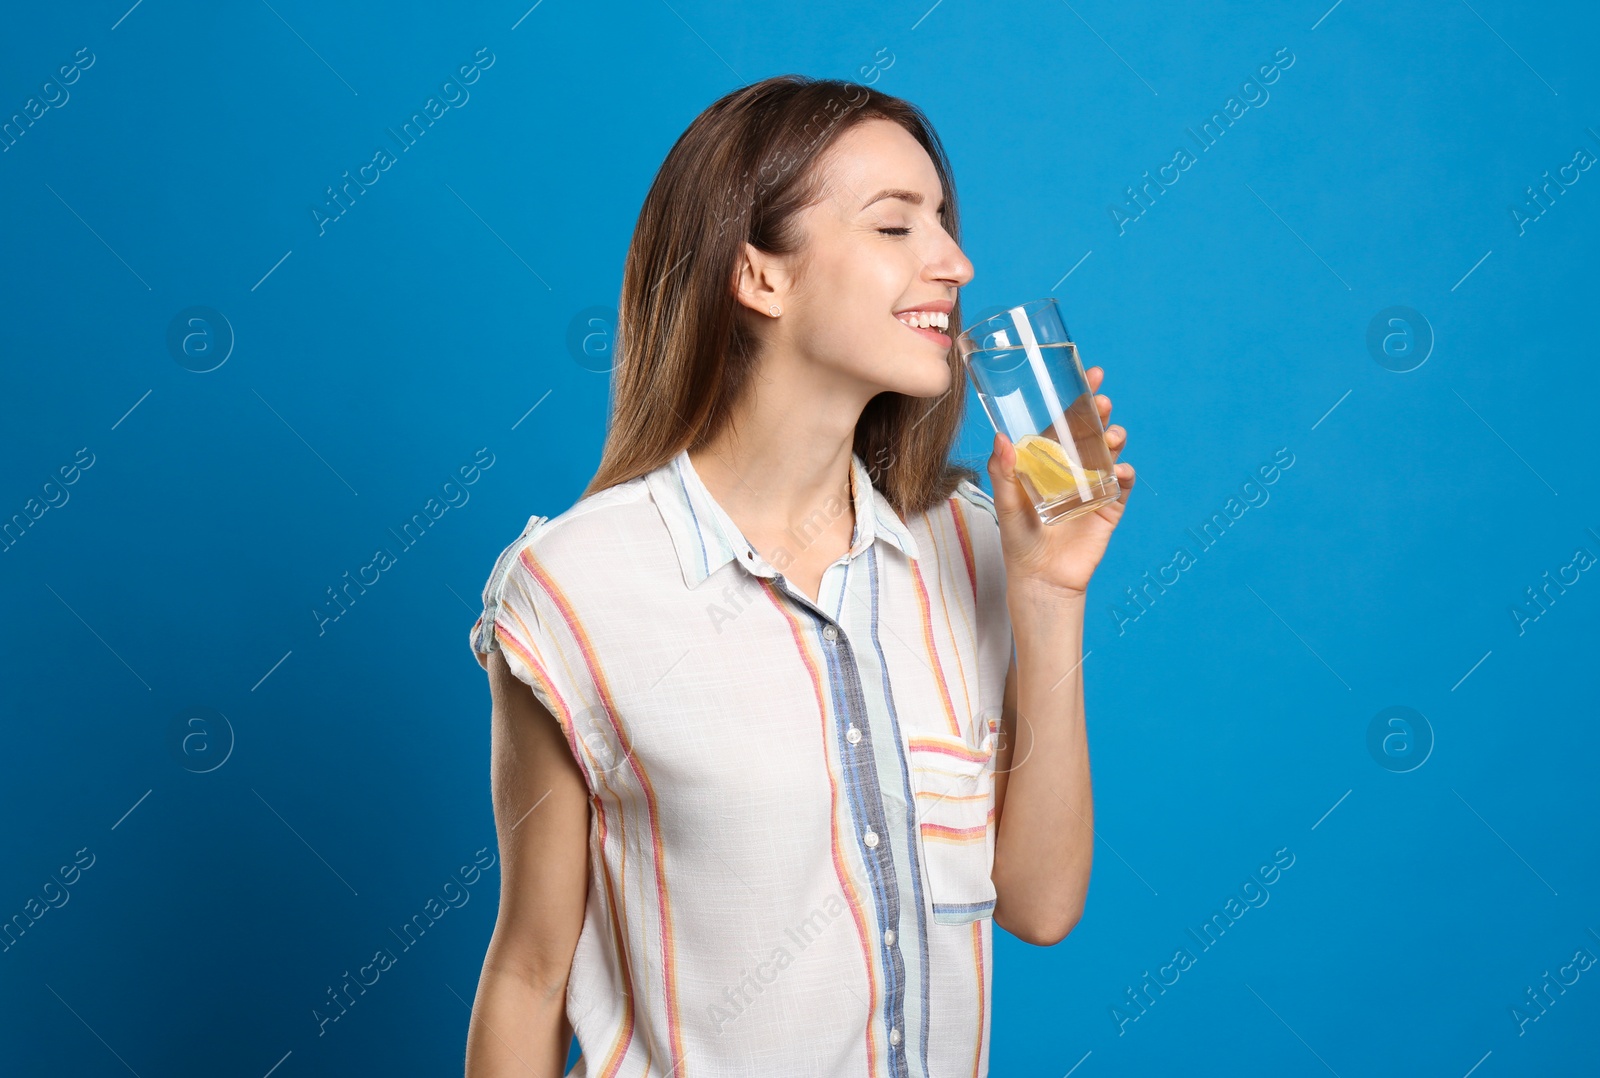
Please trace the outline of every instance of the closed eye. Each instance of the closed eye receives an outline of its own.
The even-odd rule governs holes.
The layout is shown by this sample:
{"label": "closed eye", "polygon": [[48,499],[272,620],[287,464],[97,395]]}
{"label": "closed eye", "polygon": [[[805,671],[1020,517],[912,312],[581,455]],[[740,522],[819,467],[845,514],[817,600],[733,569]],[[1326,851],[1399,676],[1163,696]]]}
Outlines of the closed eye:
{"label": "closed eye", "polygon": [[881,234],[904,235],[908,235],[912,230],[908,227],[894,227],[890,228],[877,229]]}

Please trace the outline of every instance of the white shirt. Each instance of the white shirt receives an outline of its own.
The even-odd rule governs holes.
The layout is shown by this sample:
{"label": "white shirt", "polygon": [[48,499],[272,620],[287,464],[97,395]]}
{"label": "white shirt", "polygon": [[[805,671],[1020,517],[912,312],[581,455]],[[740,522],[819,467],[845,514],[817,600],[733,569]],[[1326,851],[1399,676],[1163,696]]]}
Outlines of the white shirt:
{"label": "white shirt", "polygon": [[[985,1076],[990,1018],[994,827],[993,754],[1012,642],[993,501],[970,482],[932,510],[903,523],[853,455],[855,529],[849,551],[825,570],[815,605],[751,546],[698,478],[686,451],[648,475],[586,497],[553,520],[536,516],[496,561],[470,641],[482,665],[494,647],[559,722],[591,793],[590,891],[567,990],[566,1009],[583,1054],[577,1077]],[[835,498],[813,517],[812,538],[847,508]],[[808,538],[791,534],[790,557]]]}

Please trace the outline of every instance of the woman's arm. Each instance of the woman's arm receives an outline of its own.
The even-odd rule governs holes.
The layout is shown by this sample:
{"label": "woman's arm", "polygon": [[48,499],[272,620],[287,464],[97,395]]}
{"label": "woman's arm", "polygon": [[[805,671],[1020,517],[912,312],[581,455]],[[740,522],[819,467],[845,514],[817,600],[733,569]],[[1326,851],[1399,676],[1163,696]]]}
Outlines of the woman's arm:
{"label": "woman's arm", "polygon": [[491,785],[501,867],[500,908],[481,974],[467,1041],[465,1078],[561,1078],[572,1034],[565,1013],[566,985],[584,917],[587,894],[589,807],[587,786],[555,719],[512,672],[498,649],[487,656],[492,706]]}
{"label": "woman's arm", "polygon": [[[1082,671],[1085,604],[1088,583],[1122,517],[1137,475],[1129,463],[1117,460],[1128,440],[1125,429],[1111,424],[1103,433],[1121,490],[1121,496],[1086,513],[1044,526],[1016,475],[1016,451],[1006,434],[997,432],[989,464],[994,504],[1005,562],[1006,596],[1016,654],[1007,678],[1003,719],[1004,736],[996,763],[997,832],[992,878],[997,893],[994,921],[1019,938],[1040,945],[1053,945],[1073,930],[1082,915],[1089,882],[1095,836]],[[1102,426],[1109,422],[1111,400],[1098,392],[1095,398]],[[1105,375],[1100,367],[1085,372],[1091,393],[1101,388]]]}
{"label": "woman's arm", "polygon": [[1093,857],[1093,804],[1084,708],[1081,652],[1084,610],[1081,600],[1023,593],[1012,595],[1010,605],[1018,653],[1008,673],[1002,721],[1002,738],[996,761],[997,833],[992,877],[997,892],[994,922],[1022,940],[1040,946],[1051,946],[1067,936],[1083,914]]}

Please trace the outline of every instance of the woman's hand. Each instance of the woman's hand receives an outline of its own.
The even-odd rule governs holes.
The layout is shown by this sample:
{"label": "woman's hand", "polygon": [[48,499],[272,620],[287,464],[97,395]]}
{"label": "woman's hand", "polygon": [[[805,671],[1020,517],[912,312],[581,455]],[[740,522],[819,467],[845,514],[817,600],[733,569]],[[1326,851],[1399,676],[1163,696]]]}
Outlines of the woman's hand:
{"label": "woman's hand", "polygon": [[[1132,464],[1116,462],[1113,470],[1122,489],[1121,497],[1096,507],[1093,511],[1050,525],[1043,524],[1015,473],[1016,448],[1005,434],[997,432],[993,452],[988,464],[1007,573],[1007,590],[1021,588],[1083,599],[1092,573],[1105,553],[1111,534],[1122,517],[1136,475]],[[1096,394],[1104,379],[1104,370],[1093,366],[1085,372],[1104,427],[1107,423],[1112,407],[1109,397]],[[1115,463],[1126,443],[1126,430],[1118,426],[1108,426],[1104,438]]]}

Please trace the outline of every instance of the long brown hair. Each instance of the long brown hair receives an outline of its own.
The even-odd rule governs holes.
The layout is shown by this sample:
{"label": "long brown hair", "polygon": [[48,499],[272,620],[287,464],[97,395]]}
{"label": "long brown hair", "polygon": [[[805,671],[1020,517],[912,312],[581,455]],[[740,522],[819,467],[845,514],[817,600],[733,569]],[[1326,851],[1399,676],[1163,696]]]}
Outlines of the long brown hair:
{"label": "long brown hair", "polygon": [[[797,252],[803,239],[794,217],[821,194],[820,155],[847,130],[870,117],[896,122],[918,140],[934,163],[944,196],[941,225],[959,244],[959,217],[950,166],[937,135],[921,110],[907,102],[856,83],[785,74],[732,91],[705,109],[681,135],[665,158],[643,203],[627,253],[618,310],[610,424],[599,467],[584,495],[631,480],[710,440],[729,422],[758,362],[756,342],[739,320],[732,274],[745,244],[779,255]],[[965,410],[965,371],[954,348],[950,349],[951,389],[934,401],[886,391],[868,401],[855,428],[853,450],[869,468],[873,484],[907,520],[948,498],[962,478],[976,481],[976,470],[948,459]],[[960,326],[959,299],[950,321]]]}

